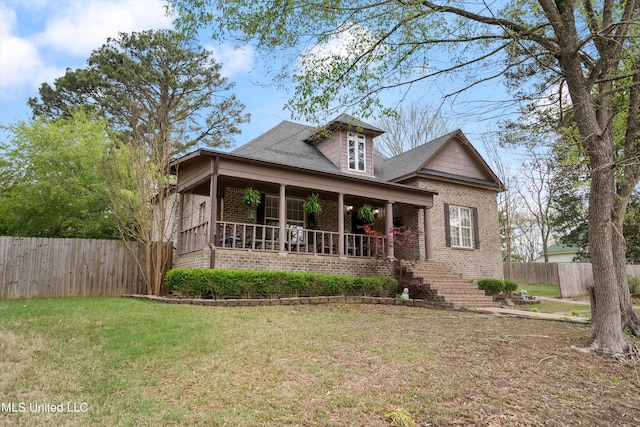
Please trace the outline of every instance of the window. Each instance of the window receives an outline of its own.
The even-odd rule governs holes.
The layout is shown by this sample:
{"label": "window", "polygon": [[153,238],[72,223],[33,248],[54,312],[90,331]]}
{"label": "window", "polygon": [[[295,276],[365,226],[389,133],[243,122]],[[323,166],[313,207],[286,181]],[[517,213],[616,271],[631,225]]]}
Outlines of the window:
{"label": "window", "polygon": [[[300,199],[288,198],[286,200],[286,210],[287,208],[286,217],[287,225],[291,226],[292,225],[304,227],[305,214],[304,211],[304,200]],[[265,218],[266,224],[277,224],[279,221],[279,197],[275,196],[271,196],[267,195],[265,199]]]}
{"label": "window", "polygon": [[445,220],[446,242],[446,247],[453,247],[474,249],[479,249],[477,209],[468,207],[452,206],[445,204]]}
{"label": "window", "polygon": [[202,202],[199,206],[199,224],[202,224],[206,222],[206,202]]}
{"label": "window", "polygon": [[353,170],[363,172],[365,171],[365,161],[366,157],[365,148],[365,136],[361,134],[349,133],[348,136],[348,164],[349,170]]}

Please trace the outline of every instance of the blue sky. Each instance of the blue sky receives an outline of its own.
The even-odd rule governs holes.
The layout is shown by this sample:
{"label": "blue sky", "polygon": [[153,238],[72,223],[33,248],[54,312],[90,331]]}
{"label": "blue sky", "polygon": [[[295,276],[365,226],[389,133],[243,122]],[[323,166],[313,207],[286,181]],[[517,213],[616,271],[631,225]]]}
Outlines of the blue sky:
{"label": "blue sky", "polygon": [[[64,75],[66,67],[74,69],[84,67],[91,51],[100,47],[108,37],[116,37],[118,33],[155,29],[172,28],[171,18],[165,16],[164,0],[3,0],[0,4],[0,125],[7,125],[15,121],[30,118],[30,110],[26,104],[29,97],[37,96],[40,85],[45,82],[52,84],[56,78]],[[215,53],[216,58],[223,66],[223,74],[231,81],[236,83],[235,94],[246,106],[246,111],[252,115],[251,123],[242,126],[243,134],[236,138],[238,144],[244,143],[290,117],[288,111],[283,111],[285,96],[269,86],[270,80],[256,72],[255,53],[248,47],[236,49],[225,45],[213,45],[207,40],[202,40],[203,46]]]}
{"label": "blue sky", "polygon": [[[84,67],[91,51],[100,47],[108,37],[115,37],[119,33],[172,27],[171,17],[165,16],[165,0],[3,0],[0,4],[0,125],[7,125],[17,120],[27,120],[31,115],[26,103],[29,97],[37,96],[40,85],[45,81],[52,84],[56,78],[63,75],[67,67],[74,69]],[[242,126],[242,134],[236,137],[237,145],[241,145],[268,130],[283,120],[291,120],[290,113],[282,109],[288,95],[277,90],[268,76],[261,72],[260,58],[250,46],[235,48],[230,45],[213,45],[210,40],[202,39],[201,44],[214,53],[226,77],[237,84],[234,92],[251,115],[251,122]],[[479,151],[483,151],[483,141],[497,125],[496,110],[487,107],[485,101],[505,93],[500,83],[492,82],[483,87],[457,97],[455,105],[445,105],[442,112],[454,126],[461,128]],[[451,85],[443,79],[421,88],[419,98],[438,105]],[[389,101],[394,103],[393,94],[389,94]]]}

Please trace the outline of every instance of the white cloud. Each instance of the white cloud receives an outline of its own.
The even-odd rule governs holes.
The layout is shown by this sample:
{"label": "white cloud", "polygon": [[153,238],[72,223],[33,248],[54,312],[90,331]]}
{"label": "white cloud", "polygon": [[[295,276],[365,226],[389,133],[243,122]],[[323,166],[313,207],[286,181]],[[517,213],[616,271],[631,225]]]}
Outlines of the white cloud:
{"label": "white cloud", "polygon": [[109,0],[97,1],[75,0],[28,2],[30,3],[11,2],[0,5],[0,89],[4,97],[11,97],[11,93],[17,94],[21,87],[37,88],[44,80],[52,84],[54,79],[63,75],[66,68],[78,66],[86,60],[91,52],[104,44],[108,37],[117,37],[119,32],[142,31],[152,29],[171,28],[171,18],[165,15],[164,0]]}
{"label": "white cloud", "polygon": [[[352,24],[346,23],[331,37],[327,41],[317,44],[301,55],[299,64],[303,72],[322,72],[323,69],[328,67],[332,61],[354,60],[360,55],[374,46],[376,39],[370,30],[357,24]],[[376,54],[381,57],[385,52],[381,51]]]}
{"label": "white cloud", "polygon": [[50,47],[58,51],[67,52],[76,56],[88,56],[92,50],[97,49],[105,43],[108,37],[117,37],[119,32],[128,32],[171,27],[171,19],[165,15],[164,4],[163,0],[130,0],[126,1],[84,1],[62,2],[64,8],[54,12],[48,21],[43,32],[34,37],[39,45]]}
{"label": "white cloud", "polygon": [[7,96],[4,89],[25,84],[33,86],[42,81],[47,79],[47,75],[60,73],[60,69],[53,66],[48,66],[44,64],[38,52],[37,45],[27,39],[18,37],[13,34],[16,24],[16,15],[13,10],[0,6],[0,86],[3,90],[3,96]]}
{"label": "white cloud", "polygon": [[252,70],[255,52],[251,46],[244,46],[237,48],[232,47],[228,45],[223,45],[219,46],[205,46],[206,49],[212,52],[214,57],[218,63],[222,64],[221,73],[222,77],[229,77],[235,74],[240,73],[248,72]]}

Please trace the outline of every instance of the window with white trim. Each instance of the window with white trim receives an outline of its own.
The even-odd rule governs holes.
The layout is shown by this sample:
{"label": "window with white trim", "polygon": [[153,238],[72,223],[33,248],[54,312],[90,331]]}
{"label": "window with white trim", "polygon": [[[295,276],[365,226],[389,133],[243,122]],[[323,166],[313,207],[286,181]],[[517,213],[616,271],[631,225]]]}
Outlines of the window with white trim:
{"label": "window with white trim", "polygon": [[449,206],[449,221],[451,244],[452,247],[472,248],[474,242],[473,238],[472,215],[471,208],[455,206]]}
{"label": "window with white trim", "polygon": [[365,135],[359,134],[348,132],[348,169],[361,172],[365,172],[365,161],[366,157],[365,146]]}

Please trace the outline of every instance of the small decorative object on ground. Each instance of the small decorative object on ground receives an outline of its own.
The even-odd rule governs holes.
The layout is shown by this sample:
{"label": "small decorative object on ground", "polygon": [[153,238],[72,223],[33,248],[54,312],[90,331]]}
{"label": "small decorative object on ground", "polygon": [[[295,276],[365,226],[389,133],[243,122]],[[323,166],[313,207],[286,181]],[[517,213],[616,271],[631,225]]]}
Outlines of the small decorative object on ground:
{"label": "small decorative object on ground", "polygon": [[406,300],[410,299],[409,298],[409,292],[408,288],[404,288],[402,293],[401,295],[401,299]]}
{"label": "small decorative object on ground", "polygon": [[521,290],[519,293],[519,295],[520,299],[525,300],[533,300],[536,298],[533,296],[528,296],[528,291],[526,290]]}

